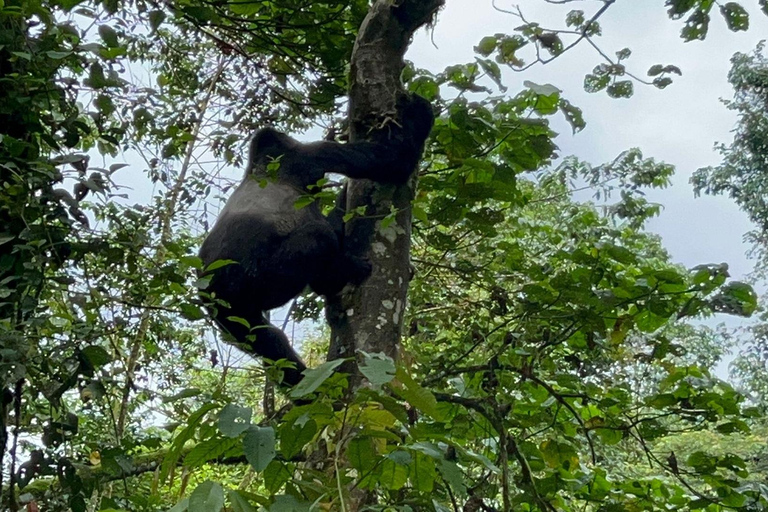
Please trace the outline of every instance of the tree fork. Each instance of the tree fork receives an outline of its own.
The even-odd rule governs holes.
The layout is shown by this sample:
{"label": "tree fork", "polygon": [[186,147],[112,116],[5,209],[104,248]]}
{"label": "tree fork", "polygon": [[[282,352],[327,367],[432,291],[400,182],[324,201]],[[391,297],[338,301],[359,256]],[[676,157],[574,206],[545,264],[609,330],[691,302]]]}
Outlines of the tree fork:
{"label": "tree fork", "polygon": [[[365,206],[365,215],[353,218],[345,226],[345,250],[368,256],[373,264],[373,274],[364,284],[348,293],[328,300],[326,314],[332,332],[328,360],[359,357],[358,349],[369,353],[383,353],[392,358],[397,358],[410,275],[411,203],[415,194],[416,176],[403,185],[378,184],[367,180],[348,180],[346,211]],[[351,58],[349,101],[350,140],[386,140],[389,124],[408,122],[402,115],[403,100],[407,94],[401,81],[405,53],[415,31],[432,20],[446,0],[377,0],[371,7],[359,30]],[[359,382],[358,366],[352,362],[343,364],[341,370],[354,376],[353,383]],[[396,210],[395,221],[383,228],[380,222]]]}

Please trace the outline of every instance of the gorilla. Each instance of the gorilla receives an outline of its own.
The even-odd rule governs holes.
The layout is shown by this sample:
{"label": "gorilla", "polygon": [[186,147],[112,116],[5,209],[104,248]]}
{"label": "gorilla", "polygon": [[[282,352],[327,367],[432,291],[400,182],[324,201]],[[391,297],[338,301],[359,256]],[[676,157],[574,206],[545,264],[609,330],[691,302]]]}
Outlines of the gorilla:
{"label": "gorilla", "polygon": [[228,200],[201,248],[200,255],[206,269],[215,261],[226,260],[203,274],[211,280],[201,295],[217,325],[247,352],[257,354],[272,361],[286,359],[296,366],[284,371],[283,383],[293,386],[299,382],[306,367],[290,344],[285,334],[266,319],[265,312],[283,305],[298,296],[307,286],[316,293],[325,296],[337,295],[347,284],[359,285],[372,273],[368,259],[345,253],[343,246],[343,223],[337,211],[334,222],[323,216],[316,201],[300,209],[294,205],[327,173],[338,173],[354,179],[368,179],[383,183],[401,184],[407,181],[417,165],[434,120],[432,109],[428,101],[416,95],[406,95],[398,106],[403,125],[392,123],[375,134],[381,141],[373,142],[363,141],[344,144],[328,141],[302,143],[271,128],[262,128],[251,138],[249,159],[244,179]]}

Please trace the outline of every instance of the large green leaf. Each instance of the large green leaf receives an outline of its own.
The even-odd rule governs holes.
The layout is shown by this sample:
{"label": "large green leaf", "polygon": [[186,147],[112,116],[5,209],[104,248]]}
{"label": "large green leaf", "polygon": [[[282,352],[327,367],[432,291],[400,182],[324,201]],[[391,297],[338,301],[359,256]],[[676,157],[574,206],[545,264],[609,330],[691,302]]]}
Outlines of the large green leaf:
{"label": "large green leaf", "polygon": [[220,431],[226,436],[232,438],[237,437],[248,429],[251,424],[252,409],[249,407],[244,407],[233,404],[227,404],[222,410],[219,415],[218,426]]}
{"label": "large green leaf", "polygon": [[225,501],[224,491],[220,484],[210,481],[205,481],[198,486],[191,494],[189,498],[188,512],[219,512],[223,509]]}
{"label": "large green leaf", "polygon": [[263,471],[275,457],[276,451],[275,433],[273,427],[263,427],[251,426],[245,433],[243,440],[243,450],[247,460],[252,467],[257,471]]}
{"label": "large green leaf", "polygon": [[295,386],[291,392],[291,398],[301,398],[315,391],[333,374],[335,369],[343,363],[342,359],[335,360],[326,362],[315,368],[306,370],[304,373],[305,376],[298,385]]}

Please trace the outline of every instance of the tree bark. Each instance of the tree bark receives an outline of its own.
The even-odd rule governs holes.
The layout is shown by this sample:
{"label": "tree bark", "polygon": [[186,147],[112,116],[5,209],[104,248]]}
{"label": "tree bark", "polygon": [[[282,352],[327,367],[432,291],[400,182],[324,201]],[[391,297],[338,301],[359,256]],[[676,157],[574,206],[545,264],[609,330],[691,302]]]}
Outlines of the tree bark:
{"label": "tree bark", "polygon": [[[362,206],[366,207],[365,215],[355,217],[345,225],[345,249],[355,254],[368,256],[373,266],[373,274],[363,285],[343,295],[329,299],[326,310],[331,336],[328,359],[359,358],[359,350],[371,353],[382,353],[397,359],[410,274],[411,204],[415,194],[416,176],[401,186],[380,184],[367,180],[350,180],[348,184],[346,212]],[[349,102],[350,140],[385,140],[390,123],[408,123],[399,108],[406,93],[400,79],[404,64],[404,55],[413,34],[418,28],[431,21],[445,0],[376,0],[360,27],[351,59]],[[359,382],[357,365],[353,362],[342,365],[342,370],[353,375],[353,385]],[[397,212],[394,222],[381,223],[393,211]]]}

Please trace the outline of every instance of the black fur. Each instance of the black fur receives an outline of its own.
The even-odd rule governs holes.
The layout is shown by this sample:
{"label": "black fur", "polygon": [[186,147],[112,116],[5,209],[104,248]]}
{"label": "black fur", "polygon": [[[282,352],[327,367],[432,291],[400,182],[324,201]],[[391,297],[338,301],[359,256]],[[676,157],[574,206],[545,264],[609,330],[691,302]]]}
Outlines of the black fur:
{"label": "black fur", "polygon": [[[383,142],[358,142],[346,144],[324,141],[303,144],[271,128],[262,129],[253,136],[245,178],[229,199],[201,248],[200,255],[206,267],[217,260],[232,260],[236,262],[212,271],[211,282],[203,295],[217,324],[248,351],[272,360],[286,359],[294,363],[297,369],[285,370],[284,382],[293,386],[299,382],[305,366],[282,331],[268,322],[263,312],[283,305],[298,295],[308,286],[316,293],[327,296],[337,294],[348,284],[360,285],[371,273],[369,261],[343,253],[338,223],[328,221],[315,203],[300,209],[295,209],[294,203],[327,173],[333,172],[357,179],[369,179],[385,183],[405,183],[416,166],[433,123],[432,107],[422,98],[410,95],[402,109],[403,126],[391,125],[378,134]],[[268,176],[267,165],[275,159],[280,159],[276,176]],[[230,317],[244,318],[252,329],[234,321]]]}

